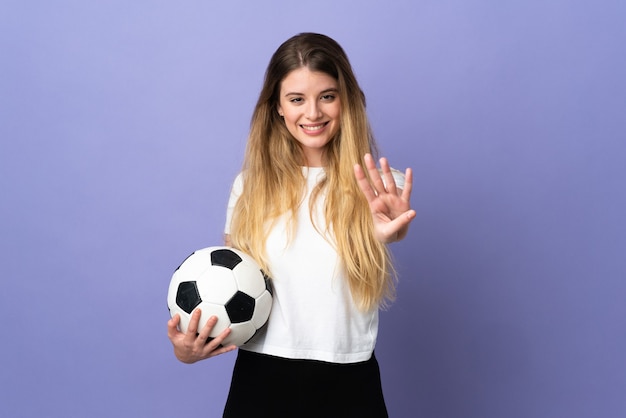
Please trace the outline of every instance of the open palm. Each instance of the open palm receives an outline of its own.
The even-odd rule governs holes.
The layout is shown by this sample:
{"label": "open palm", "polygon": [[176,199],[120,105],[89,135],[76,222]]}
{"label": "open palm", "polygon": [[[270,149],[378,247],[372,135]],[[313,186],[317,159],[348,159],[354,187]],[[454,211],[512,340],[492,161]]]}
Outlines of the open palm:
{"label": "open palm", "polygon": [[360,188],[366,197],[373,218],[374,232],[377,239],[382,242],[387,243],[403,239],[407,232],[411,220],[415,218],[415,211],[410,208],[410,200],[412,185],[412,169],[407,169],[405,173],[405,184],[401,190],[397,186],[386,158],[380,158],[380,172],[376,166],[376,162],[370,154],[366,154],[364,158],[366,169],[369,175],[370,181],[361,165],[357,164],[354,168],[355,177]]}

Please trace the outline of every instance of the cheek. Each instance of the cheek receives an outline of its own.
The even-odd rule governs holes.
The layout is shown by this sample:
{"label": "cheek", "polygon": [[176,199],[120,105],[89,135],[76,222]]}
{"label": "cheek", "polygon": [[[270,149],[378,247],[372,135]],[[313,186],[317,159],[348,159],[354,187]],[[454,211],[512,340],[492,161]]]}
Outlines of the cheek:
{"label": "cheek", "polygon": [[334,123],[331,133],[330,131],[330,136],[333,137],[340,131],[340,121],[338,120]]}
{"label": "cheek", "polygon": [[284,119],[285,123],[290,129],[295,125],[296,125],[299,120],[299,118],[289,114],[285,114]]}
{"label": "cheek", "polygon": [[332,118],[336,120],[337,123],[339,123],[341,119],[341,115],[342,113],[340,104],[336,104],[338,105],[334,107],[332,111]]}
{"label": "cheek", "polygon": [[284,122],[285,126],[287,129],[294,137],[298,135],[298,129],[297,120],[293,118],[289,118],[288,115],[285,115]]}
{"label": "cheek", "polygon": [[337,130],[340,125],[341,125],[342,113],[340,108],[337,108],[333,114],[331,116],[334,121],[334,122],[337,127]]}

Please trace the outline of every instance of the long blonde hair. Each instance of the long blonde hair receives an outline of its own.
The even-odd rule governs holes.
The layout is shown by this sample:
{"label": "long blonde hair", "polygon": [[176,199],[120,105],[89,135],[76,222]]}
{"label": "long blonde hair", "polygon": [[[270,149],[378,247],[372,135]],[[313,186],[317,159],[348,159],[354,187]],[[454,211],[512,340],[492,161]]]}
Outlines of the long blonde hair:
{"label": "long blonde hair", "polygon": [[311,71],[325,73],[337,80],[341,107],[340,130],[325,148],[324,161],[326,177],[315,188],[311,197],[311,208],[323,190],[326,197],[324,212],[327,227],[334,235],[334,244],[345,269],[353,300],[360,309],[369,310],[391,300],[395,293],[393,267],[387,246],[374,238],[372,217],[368,204],[354,177],[353,166],[357,163],[364,164],[363,157],[366,153],[376,153],[376,147],[365,109],[365,97],[357,82],[345,52],[333,39],[320,34],[302,33],[291,38],[282,44],[273,55],[266,71],[263,87],[254,111],[243,166],[243,191],[234,208],[230,234],[232,245],[253,256],[271,276],[265,252],[265,242],[269,232],[267,227],[281,215],[291,213],[292,223],[303,196],[305,181],[301,168],[305,160],[300,144],[291,136],[277,111],[281,82],[291,71],[306,66]]}

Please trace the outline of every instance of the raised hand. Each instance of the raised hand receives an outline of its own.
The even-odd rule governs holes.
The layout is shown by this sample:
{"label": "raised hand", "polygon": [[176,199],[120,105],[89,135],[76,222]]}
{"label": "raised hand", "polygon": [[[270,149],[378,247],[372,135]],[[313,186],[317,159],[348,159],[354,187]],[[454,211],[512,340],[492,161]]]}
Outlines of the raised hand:
{"label": "raised hand", "polygon": [[386,158],[380,158],[381,175],[371,154],[364,155],[365,166],[372,182],[367,177],[363,168],[358,163],[354,167],[354,171],[357,182],[368,202],[373,219],[375,236],[381,242],[388,243],[401,240],[406,236],[409,224],[416,215],[415,211],[410,208],[410,198],[412,186],[412,171],[409,167],[405,173],[405,184],[401,190],[397,187]]}

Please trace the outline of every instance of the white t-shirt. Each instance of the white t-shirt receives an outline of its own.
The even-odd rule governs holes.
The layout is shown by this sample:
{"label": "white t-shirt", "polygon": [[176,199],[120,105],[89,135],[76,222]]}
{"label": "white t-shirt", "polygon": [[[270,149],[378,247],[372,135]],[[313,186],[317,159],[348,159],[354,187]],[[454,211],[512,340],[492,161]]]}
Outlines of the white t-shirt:
{"label": "white t-shirt", "polygon": [[[332,244],[332,236],[328,241],[317,231],[325,231],[326,227],[323,218],[323,195],[318,200],[315,213],[317,229],[311,222],[309,212],[309,199],[312,189],[324,176],[324,169],[320,167],[306,167],[302,169],[307,179],[307,193],[297,212],[297,228],[292,240],[288,240],[287,215],[283,216],[271,230],[266,243],[266,251],[272,276],[273,294],[273,303],[266,329],[241,348],[251,351],[288,358],[317,360],[338,363],[350,363],[368,360],[373,352],[378,332],[378,310],[360,311],[354,304],[341,262]],[[229,234],[233,208],[242,191],[242,178],[240,174],[234,182],[228,205],[225,233]]]}

